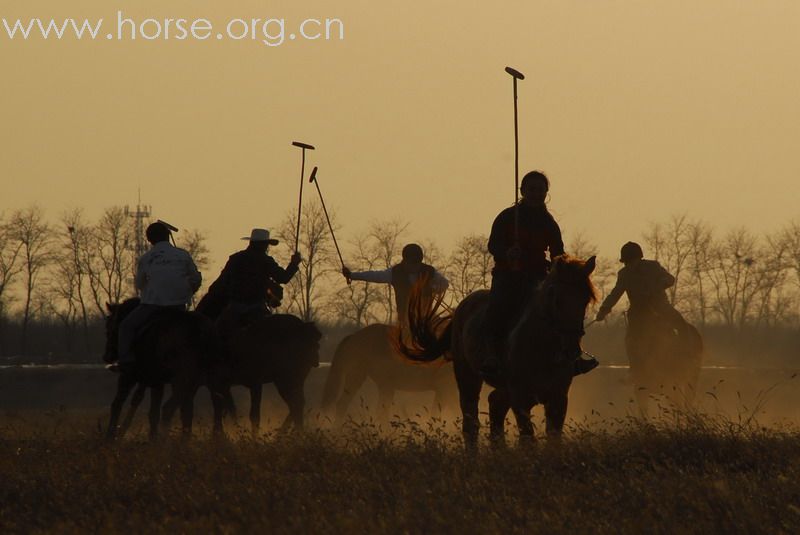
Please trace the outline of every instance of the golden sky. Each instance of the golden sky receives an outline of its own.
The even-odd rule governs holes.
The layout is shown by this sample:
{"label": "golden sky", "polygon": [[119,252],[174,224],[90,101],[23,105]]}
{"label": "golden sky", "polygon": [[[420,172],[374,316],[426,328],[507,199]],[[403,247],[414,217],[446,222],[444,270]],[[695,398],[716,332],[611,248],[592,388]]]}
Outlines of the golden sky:
{"label": "golden sky", "polygon": [[460,235],[488,232],[494,216],[513,201],[513,137],[511,79],[502,69],[510,64],[528,75],[520,85],[521,171],[542,168],[552,180],[550,207],[568,240],[580,231],[612,258],[623,241],[639,238],[648,224],[685,211],[722,229],[744,224],[759,232],[773,230],[800,215],[800,159],[796,156],[800,132],[800,1],[651,1],[569,0],[489,2],[442,0],[434,2],[338,1],[223,1],[2,0],[0,18],[103,17],[111,26],[119,9],[132,18],[205,17],[222,26],[229,18],[283,17],[295,23],[307,17],[342,19],[345,29],[344,41],[288,41],[275,48],[251,41],[10,40],[0,32],[0,176],[3,182],[2,213],[38,202],[54,220],[65,209],[82,205],[91,216],[110,205],[135,203],[138,188],[156,216],[181,226],[206,230],[216,265],[238,248],[251,227],[276,225],[297,203],[300,154],[290,144],[295,138],[318,146],[307,162],[320,167],[319,177],[327,203],[341,222],[339,241],[345,243],[374,219],[400,217],[412,222],[408,239],[432,239],[447,250]]}

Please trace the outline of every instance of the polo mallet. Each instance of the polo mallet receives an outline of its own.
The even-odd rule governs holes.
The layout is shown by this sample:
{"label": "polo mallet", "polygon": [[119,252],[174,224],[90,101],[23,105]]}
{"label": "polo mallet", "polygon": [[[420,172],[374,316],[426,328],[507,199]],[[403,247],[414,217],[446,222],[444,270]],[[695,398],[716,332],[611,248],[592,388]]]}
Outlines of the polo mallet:
{"label": "polo mallet", "polygon": [[315,150],[315,147],[309,144],[293,141],[291,145],[302,148],[301,167],[301,175],[297,220],[295,246],[295,253],[299,252],[299,238],[302,204],[302,199],[304,179],[304,174],[305,156],[306,150]]}
{"label": "polo mallet", "polygon": [[170,232],[170,238],[172,242],[173,246],[176,246],[175,240],[173,234],[171,233],[176,232],[180,231],[179,230],[178,228],[160,219],[159,218],[156,222],[161,224],[168,228]]}
{"label": "polo mallet", "polygon": [[515,156],[515,243],[519,243],[519,209],[517,208],[519,201],[519,152],[518,133],[517,80],[525,80],[525,76],[520,72],[510,67],[506,67],[505,72],[512,76],[513,82],[513,98],[514,120],[514,134]]}
{"label": "polo mallet", "polygon": [[318,167],[315,166],[313,169],[308,182],[314,183],[318,192],[323,209],[331,234],[333,241],[343,269],[345,268],[343,260],[335,235],[326,207],[322,193],[316,177]]}

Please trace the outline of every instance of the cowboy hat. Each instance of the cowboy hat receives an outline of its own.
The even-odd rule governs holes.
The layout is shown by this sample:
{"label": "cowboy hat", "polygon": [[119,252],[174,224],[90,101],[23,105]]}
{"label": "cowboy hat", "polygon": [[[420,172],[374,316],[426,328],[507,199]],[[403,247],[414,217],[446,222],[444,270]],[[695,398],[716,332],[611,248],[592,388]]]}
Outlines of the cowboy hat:
{"label": "cowboy hat", "polygon": [[251,242],[267,242],[271,245],[277,245],[279,242],[275,239],[270,239],[270,231],[266,229],[254,228],[251,232],[251,236],[240,238],[243,240],[248,240]]}

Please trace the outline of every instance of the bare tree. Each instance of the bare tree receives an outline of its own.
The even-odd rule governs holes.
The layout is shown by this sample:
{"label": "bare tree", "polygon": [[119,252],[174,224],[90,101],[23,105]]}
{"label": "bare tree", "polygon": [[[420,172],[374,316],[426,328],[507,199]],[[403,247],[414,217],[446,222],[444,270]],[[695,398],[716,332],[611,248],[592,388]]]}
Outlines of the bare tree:
{"label": "bare tree", "polygon": [[19,260],[22,243],[14,239],[10,223],[0,222],[0,353],[5,353],[4,345],[4,328],[6,312],[12,299],[8,291],[16,278],[22,269],[22,264]]}
{"label": "bare tree", "polygon": [[82,263],[87,272],[92,299],[99,313],[104,314],[106,302],[117,303],[133,292],[133,279],[135,267],[133,230],[123,208],[112,207],[105,210],[98,223],[93,229],[89,240],[84,244],[81,253]]}
{"label": "bare tree", "polygon": [[688,277],[685,272],[692,256],[691,229],[692,223],[686,214],[672,216],[666,224],[651,224],[649,230],[643,238],[650,253],[648,253],[676,278],[675,284],[666,291],[670,302],[675,306],[680,305],[684,279]]}
{"label": "bare tree", "polygon": [[712,228],[703,222],[693,221],[688,224],[685,235],[690,251],[687,261],[686,269],[687,275],[685,283],[687,290],[686,295],[686,305],[684,309],[690,320],[700,324],[702,329],[707,324],[711,298],[709,292],[708,276],[713,264],[711,254],[715,247]]}
{"label": "bare tree", "polygon": [[757,239],[743,227],[727,233],[720,242],[715,245],[711,252],[712,266],[707,275],[713,291],[713,300],[712,308],[718,313],[725,324],[742,329],[750,316],[755,298],[759,290],[758,260]]}
{"label": "bare tree", "polygon": [[[378,321],[375,309],[384,289],[378,285],[367,282],[357,282],[359,283],[340,286],[331,296],[327,308],[335,318],[342,319],[355,324],[358,328]],[[378,251],[372,245],[370,237],[365,234],[360,234],[352,243],[347,254],[347,263],[352,262],[352,266],[358,266],[359,270],[375,270],[380,262]]]}
{"label": "bare tree", "polygon": [[572,238],[567,245],[566,252],[572,256],[585,260],[593,256],[597,257],[595,269],[592,274],[592,282],[599,293],[600,301],[594,305],[596,308],[599,304],[611,288],[616,279],[616,274],[618,270],[618,263],[614,260],[610,260],[599,255],[599,248],[587,239],[583,232],[578,232]]}
{"label": "bare tree", "polygon": [[44,219],[43,211],[37,205],[28,208],[14,212],[9,222],[11,238],[20,244],[20,252],[24,282],[24,303],[22,320],[21,343],[21,352],[25,354],[27,347],[27,336],[34,298],[34,294],[39,278],[45,267],[52,259],[52,255],[48,247],[51,241],[51,229]]}
{"label": "bare tree", "polygon": [[[288,309],[296,311],[305,321],[310,321],[318,317],[317,303],[323,300],[325,293],[324,279],[331,274],[339,260],[334,252],[328,224],[321,205],[314,200],[303,207],[298,247],[303,259],[298,272],[287,286],[284,302],[288,302]],[[297,220],[296,213],[288,213],[279,229],[278,236],[287,245],[294,245]],[[335,229],[334,215],[330,214]]]}
{"label": "bare tree", "polygon": [[79,324],[82,328],[85,351],[90,350],[89,334],[90,304],[87,300],[89,273],[84,263],[83,252],[89,248],[92,232],[91,228],[84,218],[81,209],[75,209],[65,213],[62,217],[56,234],[57,248],[52,256],[54,260],[48,292],[52,297],[47,304],[49,310],[64,326],[68,345],[71,350],[72,336]]}
{"label": "bare tree", "polygon": [[493,259],[487,248],[488,238],[484,235],[472,235],[464,236],[458,241],[454,250],[450,256],[446,272],[447,276],[450,281],[450,294],[452,298],[453,304],[459,302],[476,290],[491,288],[491,272],[493,265]]}
{"label": "bare tree", "polygon": [[[400,261],[402,246],[401,240],[410,224],[398,219],[383,221],[373,221],[369,226],[368,234],[372,241],[372,245],[379,260],[378,269],[388,269]],[[380,304],[385,310],[385,323],[390,324],[394,322],[395,306],[392,285],[385,285],[381,294]]]}

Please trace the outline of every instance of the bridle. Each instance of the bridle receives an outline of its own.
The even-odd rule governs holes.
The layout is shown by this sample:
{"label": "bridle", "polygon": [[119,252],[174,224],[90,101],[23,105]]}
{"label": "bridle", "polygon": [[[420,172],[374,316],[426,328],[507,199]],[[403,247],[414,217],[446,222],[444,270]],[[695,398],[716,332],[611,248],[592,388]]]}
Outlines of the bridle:
{"label": "bridle", "polygon": [[557,309],[559,289],[564,287],[566,283],[552,282],[547,285],[544,289],[544,294],[538,316],[549,330],[554,333],[559,342],[560,349],[560,353],[566,357],[568,348],[568,342],[577,340],[579,342],[585,333],[583,322],[583,317],[575,326],[565,326],[558,323],[555,318],[555,312]]}

